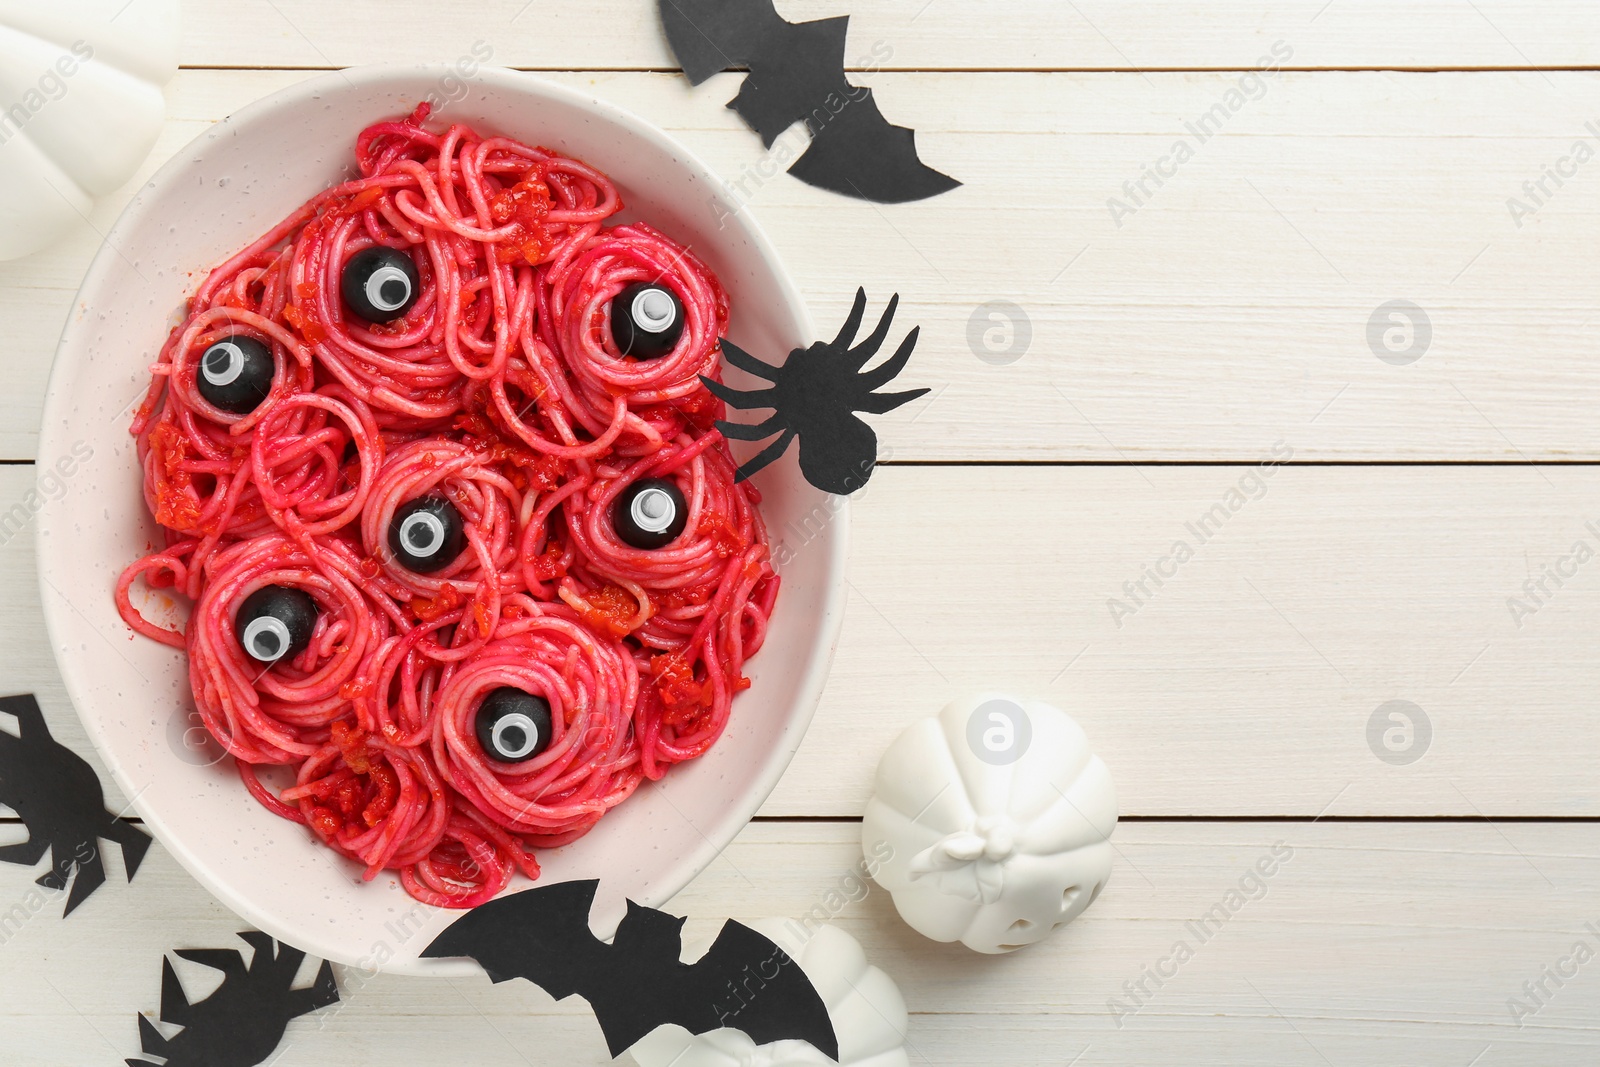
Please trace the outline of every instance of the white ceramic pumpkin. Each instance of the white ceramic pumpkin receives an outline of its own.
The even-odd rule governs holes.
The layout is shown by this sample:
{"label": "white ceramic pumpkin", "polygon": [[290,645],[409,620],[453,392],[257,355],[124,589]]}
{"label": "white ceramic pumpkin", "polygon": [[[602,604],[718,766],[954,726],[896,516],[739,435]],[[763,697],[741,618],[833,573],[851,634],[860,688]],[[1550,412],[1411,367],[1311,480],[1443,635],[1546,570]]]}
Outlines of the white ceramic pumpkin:
{"label": "white ceramic pumpkin", "polygon": [[44,247],[87,216],[95,198],[111,193],[132,177],[149,152],[162,128],[164,113],[163,85],[175,74],[178,61],[178,0],[0,0],[0,137],[0,260],[16,259]]}
{"label": "white ceramic pumpkin", "polygon": [[959,941],[976,952],[1004,953],[1038,941],[1079,915],[1097,896],[1111,874],[1110,836],[1118,816],[1115,793],[1108,767],[1090,751],[1085,734],[1066,713],[1050,705],[990,693],[952,702],[938,715],[915,722],[894,741],[881,760],[863,823],[863,847],[869,855],[888,856],[873,877],[890,892],[901,918],[925,936],[943,942]]}
{"label": "white ceramic pumpkin", "polygon": [[[811,930],[796,920],[767,919],[748,923],[786,951],[798,963],[825,1002],[839,1042],[839,1061],[833,1061],[805,1041],[780,1041],[758,1046],[741,1031],[725,1028],[695,1036],[679,1025],[661,1026],[628,1050],[640,1067],[825,1067],[836,1062],[844,1067],[910,1067],[904,1045],[909,1019],[903,998],[893,980],[867,960],[857,940],[835,926],[823,925]],[[698,956],[707,946],[696,946],[689,954]]]}

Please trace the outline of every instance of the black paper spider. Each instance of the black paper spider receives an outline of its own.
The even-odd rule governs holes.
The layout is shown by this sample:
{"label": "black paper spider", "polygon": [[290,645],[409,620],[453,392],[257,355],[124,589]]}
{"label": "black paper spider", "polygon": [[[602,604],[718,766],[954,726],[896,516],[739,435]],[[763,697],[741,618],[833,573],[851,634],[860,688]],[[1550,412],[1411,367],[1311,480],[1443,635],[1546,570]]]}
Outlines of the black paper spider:
{"label": "black paper spider", "polygon": [[720,342],[727,363],[773,383],[770,388],[742,392],[702,376],[703,384],[731,407],[739,409],[771,408],[776,413],[761,423],[750,425],[719,421],[715,425],[726,438],[755,441],[780,432],[780,436],[737,469],[737,481],[744,481],[782,455],[792,440],[799,439],[799,464],[807,481],[827,493],[847,494],[864,486],[876,463],[877,434],[853,412],[887,413],[928,392],[927,388],[884,394],[872,391],[893,379],[905,366],[918,339],[921,327],[912,328],[892,357],[868,372],[861,369],[877,353],[888,333],[899,300],[894,294],[876,328],[860,345],[850,349],[866,308],[866,293],[858,288],[853,308],[835,340],[793,350],[783,367],[770,366],[724,339]]}
{"label": "black paper spider", "polygon": [[0,697],[0,711],[17,717],[20,729],[19,737],[0,730],[0,803],[12,808],[28,829],[28,840],[0,847],[0,862],[34,865],[48,852],[52,861],[50,868],[36,883],[58,891],[72,883],[63,914],[68,915],[107,880],[100,840],[114,842],[121,847],[127,879],[132,880],[151,843],[151,838],[128,820],[106,811],[102,786],[91,764],[53,738],[33,694]]}
{"label": "black paper spider", "polygon": [[[330,964],[322,962],[313,985],[300,989],[292,988],[305,954],[254,930],[237,935],[255,950],[248,967],[239,951],[231,949],[179,949],[176,955],[224,973],[222,984],[203,1000],[191,1003],[169,960],[163,957],[160,1020],[184,1027],[176,1036],[166,1039],[142,1013],[138,1019],[143,1055],[164,1057],[167,1067],[250,1067],[265,1062],[279,1046],[291,1019],[339,1002],[339,993]],[[128,1067],[155,1067],[149,1059],[127,1058]]]}

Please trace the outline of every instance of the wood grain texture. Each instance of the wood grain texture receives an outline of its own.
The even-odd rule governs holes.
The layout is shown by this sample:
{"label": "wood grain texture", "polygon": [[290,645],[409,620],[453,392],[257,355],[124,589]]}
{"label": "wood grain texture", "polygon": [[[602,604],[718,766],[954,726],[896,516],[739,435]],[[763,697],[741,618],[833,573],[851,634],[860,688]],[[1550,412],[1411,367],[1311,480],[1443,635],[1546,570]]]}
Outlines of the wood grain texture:
{"label": "wood grain texture", "polygon": [[[1125,811],[1146,814],[1600,815],[1594,768],[1600,735],[1584,725],[1595,706],[1593,635],[1600,626],[1600,566],[1567,558],[1578,540],[1600,553],[1600,539],[1589,527],[1600,472],[1588,467],[1550,470],[1548,483],[1534,468],[1287,467],[1262,478],[1256,468],[889,468],[878,473],[855,513],[850,608],[828,691],[802,751],[766,808],[771,814],[860,813],[878,755],[902,727],[967,689],[1000,688],[1044,696],[1076,716],[1115,775]],[[1418,704],[1433,730],[1425,756],[1403,767],[1385,762],[1368,746],[1369,719],[1392,699]],[[1560,588],[1544,577],[1546,566],[1575,572]],[[1522,587],[1529,578],[1545,582],[1535,604]],[[1513,595],[1536,611],[1510,611]],[[1194,555],[1180,564],[1179,541]]]}
{"label": "wood grain texture", "polygon": [[[1186,129],[1240,90],[1237,76],[1221,74],[880,74],[872,80],[882,98],[918,130],[926,158],[968,184],[937,199],[888,209],[842,199],[782,176],[760,181],[761,145],[722,104],[733,92],[732,75],[693,90],[676,75],[637,73],[555,75],[668,127],[742,190],[798,280],[819,324],[841,321],[857,283],[879,300],[902,293],[901,325],[922,324],[923,338],[905,379],[934,392],[882,422],[886,451],[903,460],[1253,461],[1277,438],[1293,441],[1298,459],[1543,461],[1600,460],[1600,371],[1592,355],[1600,332],[1600,212],[1585,183],[1600,179],[1600,164],[1579,169],[1517,228],[1506,202],[1570,152],[1578,137],[1595,149],[1594,73],[1405,74],[1375,72],[1279,74],[1202,144]],[[30,458],[50,354],[86,263],[140,177],[56,250],[0,269],[0,359],[13,380],[0,400],[0,458]],[[153,160],[165,160],[208,124],[306,72],[185,71],[169,89],[172,116]],[[1431,323],[1431,347],[1406,367],[1381,361],[1369,346],[1368,325],[1379,306],[1398,298],[1421,305]],[[1009,365],[985,361],[984,333],[1004,347],[1006,330],[978,308],[992,300],[1010,301],[1028,317],[1032,341]],[[1107,200],[1136,206],[1123,184],[1143,182],[1142,206],[1113,222]],[[1141,175],[1165,155],[1176,175],[1159,187]],[[1170,153],[1182,138],[1196,154],[1178,167]],[[128,338],[153,356],[160,338]]]}
{"label": "wood grain texture", "polygon": [[[1373,0],[1232,0],[1196,5],[1167,0],[1135,4],[1114,0],[1011,0],[1000,6],[980,0],[882,0],[871,5],[832,0],[778,0],[779,12],[794,21],[847,14],[852,17],[847,62],[866,67],[878,42],[891,48],[887,69],[1002,69],[1113,70],[1249,68],[1278,40],[1294,43],[1296,64],[1309,67],[1500,68],[1587,66],[1600,42],[1600,13],[1583,0],[1549,0],[1534,5],[1513,0],[1424,0],[1399,5]],[[384,5],[376,18],[368,5],[310,0],[247,0],[223,4],[186,2],[182,59],[187,66],[326,67],[385,61],[435,61],[463,54],[478,40],[492,44],[499,64],[549,70],[676,68],[659,26],[655,0],[603,0],[575,6],[542,0],[483,0],[453,19],[423,0],[402,0]]]}
{"label": "wood grain texture", "polygon": [[[1600,554],[1600,469],[1514,467],[1285,467],[1270,468],[888,467],[879,471],[855,507],[848,611],[839,651],[818,715],[793,765],[763,809],[767,816],[859,816],[878,756],[903,727],[970,689],[996,688],[1053,700],[1078,718],[1115,775],[1123,812],[1141,815],[1600,816],[1600,735],[1588,727],[1600,681],[1591,646],[1600,622],[1600,561],[1577,562],[1576,542]],[[16,599],[0,623],[0,646],[11,651],[6,686],[38,692],[54,729],[80,752],[88,746],[61,690],[39,618],[28,535],[0,546],[0,585]],[[1369,744],[1369,720],[1392,699],[1415,703],[1431,731],[1410,765],[1386,763]],[[0,468],[0,514],[22,496],[32,469]],[[116,655],[132,636],[116,621],[90,655]],[[806,552],[806,531],[786,528],[773,537]],[[188,724],[173,708],[171,743]],[[1177,541],[1194,554],[1179,564]]]}
{"label": "wood grain texture", "polygon": [[[661,39],[652,0],[482,0],[470,5],[185,0],[183,64],[160,143],[141,173],[54,250],[0,269],[0,459],[32,459],[49,360],[81,275],[124,203],[158,166],[216,120],[319,69],[352,63],[446,61],[478,51],[605,97],[671,131],[736,187],[773,238],[823,327],[842,318],[855,285],[902,296],[901,325],[924,328],[907,380],[933,393],[879,424],[888,460],[855,507],[850,599],[840,651],[813,729],[763,815],[726,853],[675,900],[696,935],[724,916],[831,914],[906,991],[915,1064],[1386,1065],[1588,1067],[1600,1042],[1593,960],[1558,986],[1545,976],[1582,943],[1600,952],[1600,825],[1517,819],[1600,818],[1595,656],[1599,593],[1600,506],[1600,446],[1597,162],[1573,163],[1577,142],[1600,151],[1600,77],[1591,68],[1600,49],[1600,10],[1589,0],[1221,0],[1203,5],[1115,0],[778,1],[789,19],[852,14],[847,60],[896,122],[916,128],[923,158],[967,183],[952,195],[890,209],[841,200],[789,179],[725,104],[739,76],[688,87]],[[1296,817],[1292,822],[1133,821],[1118,828],[1116,874],[1092,910],[1051,942],[999,960],[920,940],[876,888],[857,901],[858,824],[863,809],[877,756],[902,727],[964,690],[993,685],[1054,700],[1077,717],[1114,772],[1125,815]],[[132,886],[113,851],[108,884],[65,922],[60,901],[28,896],[39,871],[0,863],[0,1061],[17,1067],[114,1062],[138,1052],[135,1012],[157,1008],[161,952],[180,946],[234,947],[242,925],[156,846]],[[342,968],[343,1005],[294,1024],[276,1065],[606,1062],[598,1029],[580,1003],[555,1004],[528,985],[374,978]],[[99,765],[64,694],[42,628],[29,522],[3,521],[37,481],[34,466],[0,467],[0,636],[7,691],[36,691],[56,735]],[[1368,339],[1375,309],[1400,298],[1426,309],[1433,339],[1414,364],[1383,362]],[[1430,727],[1424,756],[1410,764],[1383,748],[1383,704],[1411,701]],[[1006,330],[979,307],[995,300],[1021,308],[1032,340],[1008,363]],[[1250,899],[1204,944],[1189,923],[1241,888]],[[1293,852],[1258,889],[1246,873],[1280,841]],[[179,961],[192,995],[205,995],[216,976]],[[1289,451],[1293,460],[1356,465],[1249,468]],[[1277,45],[1281,75],[1245,79]],[[132,636],[115,629],[91,653],[113,656]],[[1308,821],[1320,816],[1375,816],[1423,821]],[[978,462],[1117,466],[918,466]],[[1366,461],[1503,465],[1394,467]],[[124,340],[152,356],[160,338]],[[776,533],[804,552],[804,530]],[[1194,954],[1171,972],[1179,940]]]}
{"label": "wood grain texture", "polygon": [[[1592,958],[1539,1005],[1522,990],[1582,943],[1600,948],[1592,886],[1600,873],[1600,827],[1582,826],[1270,824],[1124,824],[1117,829],[1114,874],[1095,906],[1053,939],[1008,957],[990,958],[924,940],[900,923],[886,894],[860,879],[857,824],[754,824],[671,905],[690,917],[689,938],[707,936],[723,917],[808,916],[834,922],[862,942],[869,959],[898,981],[910,1009],[912,1062],[953,1066],[1016,1063],[1122,1065],[1180,1062],[1201,1067],[1287,1067],[1335,1064],[1507,1064],[1588,1067],[1596,1044]],[[56,899],[32,911],[30,871],[0,864],[0,1040],[9,1067],[116,1062],[137,1050],[135,1013],[158,1005],[161,954],[175,947],[233,947],[240,924],[155,847],[132,886],[113,880],[64,922]],[[598,1029],[579,1000],[557,1004],[525,982],[369,978],[356,968],[339,968],[343,1003],[293,1023],[275,1065],[349,1064],[607,1063]],[[194,997],[205,995],[216,975],[177,961]],[[1231,917],[1195,931],[1201,916],[1227,900]],[[1517,1027],[1507,1001],[1514,996],[1538,1010]],[[1191,958],[1176,963],[1177,943],[1187,944]],[[1277,849],[1268,878],[1256,870]],[[20,902],[26,917],[4,918]]]}

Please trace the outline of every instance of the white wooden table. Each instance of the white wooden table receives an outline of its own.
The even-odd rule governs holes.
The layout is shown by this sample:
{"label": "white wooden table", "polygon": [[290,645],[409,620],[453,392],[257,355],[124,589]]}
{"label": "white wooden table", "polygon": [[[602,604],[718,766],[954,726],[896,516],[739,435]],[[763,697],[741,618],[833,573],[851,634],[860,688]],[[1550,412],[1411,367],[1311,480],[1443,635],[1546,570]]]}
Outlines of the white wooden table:
{"label": "white wooden table", "polygon": [[[876,755],[904,725],[972,686],[997,685],[1053,699],[1077,716],[1116,775],[1124,813],[1114,880],[1090,912],[1051,941],[1005,959],[919,940],[877,889],[836,916],[907,994],[915,1064],[1593,1065],[1600,1046],[1600,804],[1600,562],[1575,563],[1576,542],[1599,551],[1600,375],[1600,160],[1584,164],[1535,206],[1525,193],[1599,118],[1600,9],[1590,0],[1213,0],[884,0],[854,4],[850,55],[890,50],[882,71],[860,73],[894,121],[916,128],[924,159],[967,183],[946,197],[892,208],[842,201],[781,176],[750,195],[823,324],[840,319],[858,282],[879,298],[896,289],[924,338],[905,380],[934,392],[879,424],[893,456],[859,500],[845,633],[827,694],[805,746],[758,819],[674,904],[702,927],[723,916],[800,915],[845,883]],[[221,115],[322,68],[386,60],[450,60],[485,41],[498,62],[592,89],[672,131],[732,181],[761,160],[760,142],[726,109],[737,75],[692,90],[674,70],[649,1],[191,0],[168,125],[146,173]],[[131,887],[113,858],[110,882],[66,922],[56,906],[0,930],[0,1061],[7,1065],[117,1063],[138,1051],[135,1012],[158,1006],[160,953],[177,945],[227,945],[240,924],[156,847]],[[580,1003],[557,1005],[526,985],[342,976],[345,1003],[292,1025],[278,1065],[604,1063],[599,1031]],[[57,249],[0,269],[0,513],[30,489],[43,382],[78,279],[135,181]],[[2,689],[38,692],[57,737],[90,753],[45,646],[29,531],[0,543]],[[1187,929],[1280,840],[1293,858],[1203,946]],[[969,343],[969,324],[991,300],[1021,308],[1032,338],[1004,352]],[[1370,740],[1376,709],[1397,699],[1414,705],[1409,752]],[[1419,359],[1403,361],[1422,333],[1374,312],[1393,299],[1423,308],[1432,334]],[[0,864],[0,915],[24,896],[40,871]],[[1143,175],[1181,140],[1193,153],[1158,185]],[[789,1],[791,19],[848,12],[847,0]],[[1203,143],[1186,128],[1221,103],[1227,112]],[[1270,80],[1245,76],[1276,48],[1290,57]],[[1508,197],[1538,208],[1516,224]],[[1211,513],[1203,545],[1187,525]]]}

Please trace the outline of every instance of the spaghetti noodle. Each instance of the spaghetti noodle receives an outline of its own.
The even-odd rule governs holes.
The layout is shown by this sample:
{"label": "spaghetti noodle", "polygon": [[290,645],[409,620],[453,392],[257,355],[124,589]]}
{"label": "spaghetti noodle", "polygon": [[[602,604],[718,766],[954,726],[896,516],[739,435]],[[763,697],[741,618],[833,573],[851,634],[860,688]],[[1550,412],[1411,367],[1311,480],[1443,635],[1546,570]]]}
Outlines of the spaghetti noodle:
{"label": "spaghetti noodle", "polygon": [[[640,784],[707,750],[725,729],[746,659],[760,648],[779,587],[753,488],[737,482],[725,442],[711,425],[722,409],[699,380],[715,374],[729,303],[714,274],[690,252],[642,222],[609,224],[624,205],[609,178],[579,160],[458,125],[434,133],[424,104],[407,119],[373,124],[355,140],[356,177],[321,193],[205,277],[152,367],[149,390],[133,421],[148,508],[162,529],[162,544],[124,571],[114,597],[133,630],[187,652],[193,696],[210,735],[235,759],[245,786],[263,805],[364,866],[366,879],[392,869],[413,897],[443,907],[470,908],[496,895],[518,871],[537,878],[535,850],[576,840]],[[182,632],[145,620],[131,599],[138,580],[194,601]],[[630,301],[649,313],[626,326],[650,330],[679,315],[646,357],[618,345],[617,321]],[[483,722],[490,706],[515,712],[504,724]]]}

